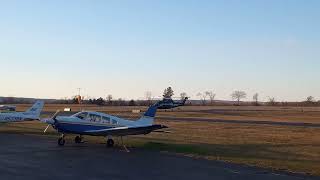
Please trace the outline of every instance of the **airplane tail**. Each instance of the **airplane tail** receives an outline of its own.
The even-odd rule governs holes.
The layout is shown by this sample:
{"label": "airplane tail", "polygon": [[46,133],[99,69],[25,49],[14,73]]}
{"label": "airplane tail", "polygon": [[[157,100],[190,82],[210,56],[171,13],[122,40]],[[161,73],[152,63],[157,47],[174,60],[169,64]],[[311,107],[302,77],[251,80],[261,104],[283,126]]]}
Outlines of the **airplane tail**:
{"label": "airplane tail", "polygon": [[36,101],[34,105],[25,112],[26,113],[29,115],[30,115],[36,118],[36,119],[40,117],[40,114],[43,108],[44,104],[44,102],[42,101]]}
{"label": "airplane tail", "polygon": [[140,125],[153,125],[154,120],[158,107],[158,103],[157,103],[153,105],[149,107],[149,108],[139,120],[135,122],[138,123]]}

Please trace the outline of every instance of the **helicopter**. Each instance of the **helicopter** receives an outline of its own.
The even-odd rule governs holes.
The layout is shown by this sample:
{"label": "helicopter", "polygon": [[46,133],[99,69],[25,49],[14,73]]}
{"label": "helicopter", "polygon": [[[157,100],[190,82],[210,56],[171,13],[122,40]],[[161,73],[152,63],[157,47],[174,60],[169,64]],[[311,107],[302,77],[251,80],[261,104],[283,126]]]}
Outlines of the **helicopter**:
{"label": "helicopter", "polygon": [[179,101],[175,101],[171,98],[163,98],[163,100],[159,101],[158,104],[159,104],[158,109],[172,109],[177,107],[184,106],[186,101],[188,100],[188,97],[183,98],[185,99]]}

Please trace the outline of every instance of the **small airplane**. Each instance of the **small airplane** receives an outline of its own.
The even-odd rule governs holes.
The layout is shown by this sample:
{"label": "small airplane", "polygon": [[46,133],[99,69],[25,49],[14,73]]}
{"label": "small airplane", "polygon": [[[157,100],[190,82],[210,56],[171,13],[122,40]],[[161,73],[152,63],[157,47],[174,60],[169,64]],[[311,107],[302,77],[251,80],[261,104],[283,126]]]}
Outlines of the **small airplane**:
{"label": "small airplane", "polygon": [[34,120],[40,120],[40,114],[43,108],[44,104],[44,102],[42,101],[37,101],[33,106],[26,111],[24,112],[20,112],[4,113],[0,113],[0,123],[13,122],[23,121]]}
{"label": "small airplane", "polygon": [[167,128],[167,126],[153,124],[157,109],[160,104],[157,103],[149,107],[149,108],[140,119],[136,120],[137,121],[128,120],[117,117],[102,113],[89,111],[82,111],[70,116],[56,116],[60,112],[58,111],[54,114],[52,118],[40,120],[48,124],[44,131],[45,133],[50,126],[51,126],[59,132],[61,136],[58,140],[58,145],[63,146],[65,143],[65,134],[78,134],[73,141],[76,143],[82,143],[83,138],[82,135],[103,136],[107,138],[107,146],[111,147],[115,144],[111,136],[116,136],[121,137],[122,144],[124,148],[128,151],[126,147],[123,144],[122,136],[145,134],[144,135],[160,129]]}
{"label": "small airplane", "polygon": [[159,109],[172,109],[180,106],[184,106],[186,101],[188,100],[188,97],[186,97],[181,101],[175,101],[171,99],[173,98],[165,98],[161,101],[159,101],[159,105],[160,104],[158,108]]}
{"label": "small airplane", "polygon": [[8,105],[0,105],[0,110],[5,111],[16,111],[16,106]]}

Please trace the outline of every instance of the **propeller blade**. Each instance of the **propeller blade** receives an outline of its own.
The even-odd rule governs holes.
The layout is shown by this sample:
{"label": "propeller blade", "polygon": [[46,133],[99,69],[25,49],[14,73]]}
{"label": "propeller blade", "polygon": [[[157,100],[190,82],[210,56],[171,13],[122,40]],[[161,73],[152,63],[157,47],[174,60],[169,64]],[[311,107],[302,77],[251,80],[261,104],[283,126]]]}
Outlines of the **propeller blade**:
{"label": "propeller blade", "polygon": [[57,110],[54,115],[53,115],[51,119],[54,119],[55,121],[55,119],[60,111],[61,110]]}
{"label": "propeller blade", "polygon": [[45,134],[48,128],[49,128],[50,124],[48,124],[44,131]]}

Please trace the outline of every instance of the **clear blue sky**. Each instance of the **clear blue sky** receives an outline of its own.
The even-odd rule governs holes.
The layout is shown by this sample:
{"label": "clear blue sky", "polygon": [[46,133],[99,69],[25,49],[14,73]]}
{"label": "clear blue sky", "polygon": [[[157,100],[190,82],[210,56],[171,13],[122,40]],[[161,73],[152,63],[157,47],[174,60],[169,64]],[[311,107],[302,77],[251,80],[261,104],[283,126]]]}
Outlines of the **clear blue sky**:
{"label": "clear blue sky", "polygon": [[0,96],[21,96],[41,98],[45,97],[54,98],[69,97],[77,92],[77,88],[81,87],[84,95],[94,97],[104,97],[108,94],[113,94],[115,98],[142,98],[145,91],[152,91],[154,96],[160,96],[165,87],[172,86],[178,95],[183,90],[196,99],[196,93],[214,89],[218,99],[230,99],[231,92],[235,90],[245,90],[248,95],[247,100],[251,100],[254,93],[258,92],[263,101],[269,96],[281,101],[304,100],[309,94],[320,100],[320,1],[314,0],[218,0],[101,0],[75,0],[61,1],[30,0],[26,1],[2,0],[0,4],[0,47],[1,77]]}

